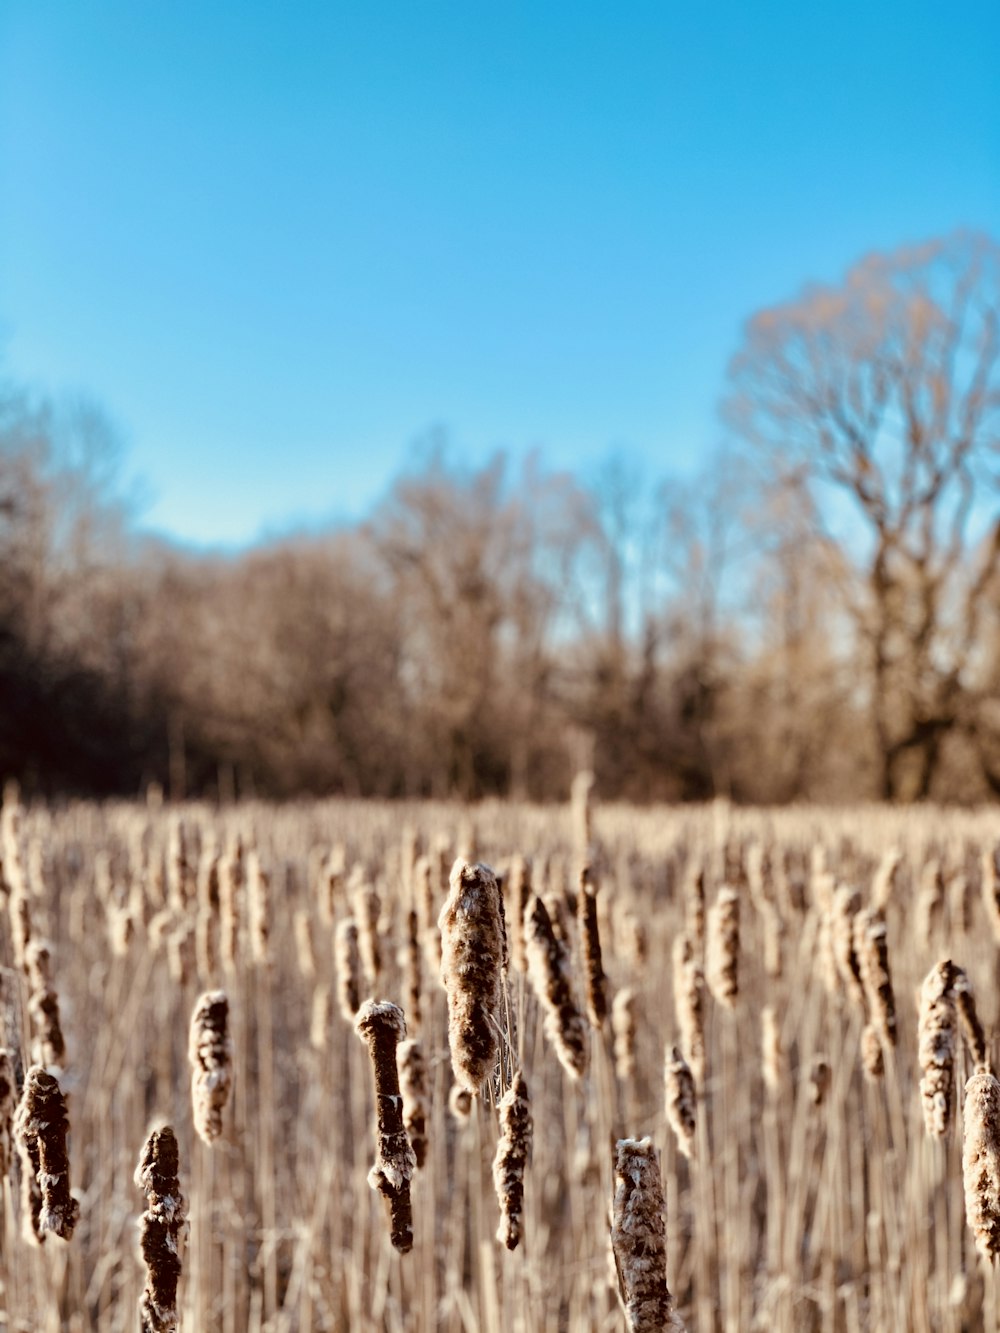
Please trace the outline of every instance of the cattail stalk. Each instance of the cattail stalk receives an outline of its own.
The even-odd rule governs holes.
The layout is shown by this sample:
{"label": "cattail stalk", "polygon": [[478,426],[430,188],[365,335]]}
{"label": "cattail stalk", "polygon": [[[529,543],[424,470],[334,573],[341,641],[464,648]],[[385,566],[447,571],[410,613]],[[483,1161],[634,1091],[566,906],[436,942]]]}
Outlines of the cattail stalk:
{"label": "cattail stalk", "polygon": [[410,1183],[416,1162],[403,1122],[403,1100],[400,1090],[396,1053],[397,1044],[405,1037],[405,1023],[402,1010],[393,1003],[369,1000],[360,1008],[355,1026],[357,1032],[368,1045],[374,1075],[376,1114],[376,1160],[368,1175],[368,1185],[386,1200],[390,1216],[391,1244],[402,1253],[410,1252],[413,1244]]}

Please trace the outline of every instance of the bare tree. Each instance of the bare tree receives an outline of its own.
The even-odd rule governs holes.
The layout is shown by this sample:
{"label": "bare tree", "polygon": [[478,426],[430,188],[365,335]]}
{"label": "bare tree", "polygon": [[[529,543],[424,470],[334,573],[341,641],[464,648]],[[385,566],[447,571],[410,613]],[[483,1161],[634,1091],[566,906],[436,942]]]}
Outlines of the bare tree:
{"label": "bare tree", "polygon": [[1000,527],[996,506],[1000,435],[1000,247],[983,236],[960,234],[858,262],[838,287],[809,287],[794,301],[759,312],[747,325],[744,345],[732,363],[727,415],[744,440],[752,445],[770,483],[791,493],[840,574],[841,588],[868,665],[867,688],[883,798],[928,796],[946,737],[974,724],[969,720],[979,701],[976,673],[983,621],[1000,565]]}

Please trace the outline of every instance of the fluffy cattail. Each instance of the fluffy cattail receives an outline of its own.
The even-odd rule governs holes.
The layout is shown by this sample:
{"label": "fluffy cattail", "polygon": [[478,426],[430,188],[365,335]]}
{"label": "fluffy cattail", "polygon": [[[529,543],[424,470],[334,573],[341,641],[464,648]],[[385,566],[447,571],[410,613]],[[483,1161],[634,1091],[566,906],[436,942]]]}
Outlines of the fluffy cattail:
{"label": "fluffy cattail", "polygon": [[79,1216],[79,1206],[70,1193],[67,1145],[68,1122],[65,1101],[57,1080],[39,1065],[33,1065],[27,1072],[23,1092],[14,1117],[14,1130],[23,1153],[24,1166],[34,1174],[38,1192],[32,1203],[34,1236],[41,1241],[49,1231],[66,1240],[71,1237]]}
{"label": "fluffy cattail", "polygon": [[623,1082],[629,1080],[635,1072],[635,1048],[637,1029],[635,994],[631,988],[625,986],[615,994],[612,1009],[612,1029],[614,1036],[614,1058],[617,1077]]}
{"label": "fluffy cattail", "polygon": [[324,1050],[327,1046],[332,1016],[332,999],[330,987],[326,984],[320,983],[315,986],[312,1000],[310,1020],[310,1044],[314,1050]]}
{"label": "fluffy cattail", "polygon": [[729,1009],[734,1008],[738,996],[739,920],[739,896],[733,888],[722,887],[708,915],[706,953],[706,977],[710,991],[717,1002]]}
{"label": "fluffy cattail", "polygon": [[667,1122],[677,1138],[679,1147],[685,1156],[691,1157],[694,1149],[696,1122],[696,1097],[694,1081],[691,1070],[678,1047],[674,1045],[667,1054],[665,1062],[665,1101]]}
{"label": "fluffy cattail", "polygon": [[813,1106],[818,1108],[823,1104],[830,1089],[832,1081],[832,1070],[828,1061],[823,1056],[817,1056],[811,1062],[808,1078],[808,1095]]}
{"label": "fluffy cattail", "polygon": [[589,1056],[586,1022],[576,1003],[570,982],[569,955],[565,945],[555,937],[545,904],[536,896],[533,901],[526,920],[526,947],[530,979],[545,1013],[545,1032],[565,1070],[576,1081],[586,1072]]}
{"label": "fluffy cattail", "polygon": [[866,1076],[873,1081],[881,1079],[884,1074],[884,1055],[880,1033],[880,1029],[870,1022],[863,1029],[861,1039],[861,1053],[862,1065]]}
{"label": "fluffy cattail", "polygon": [[940,1138],[946,1135],[951,1121],[956,1045],[956,1009],[954,991],[955,968],[951,961],[946,959],[935,965],[924,980],[919,996],[918,1042],[918,1057],[922,1072],[920,1090],[926,1130],[929,1135]]}
{"label": "fluffy cattail", "polygon": [[664,1202],[658,1159],[652,1141],[648,1137],[641,1140],[623,1139],[616,1144],[615,1189],[612,1208],[611,1238],[619,1281],[619,1289],[630,1333],[660,1333],[664,1329],[682,1333],[683,1324],[673,1310],[672,1299],[667,1283]]}
{"label": "fluffy cattail", "polygon": [[181,1193],[178,1176],[179,1156],[177,1142],[172,1128],[165,1126],[151,1132],[143,1149],[135,1175],[135,1184],[146,1193],[147,1206],[140,1219],[140,1245],[147,1272],[147,1280],[139,1303],[140,1333],[175,1333],[178,1328],[177,1285],[181,1270],[181,1256],[185,1224],[185,1201]]}
{"label": "fluffy cattail", "polygon": [[355,1026],[357,1033],[368,1045],[374,1075],[376,1115],[376,1160],[368,1175],[369,1186],[382,1195],[389,1207],[391,1244],[402,1253],[410,1252],[413,1242],[410,1183],[416,1162],[403,1122],[403,1099],[400,1092],[396,1053],[397,1044],[405,1037],[405,1023],[402,1010],[391,1002],[368,1000],[359,1011]]}
{"label": "fluffy cattail", "polygon": [[987,1045],[985,1032],[978,1016],[972,984],[966,971],[955,965],[953,988],[957,1013],[973,1066],[987,1065]]}
{"label": "fluffy cattail", "polygon": [[597,1030],[602,1028],[607,1017],[606,978],[603,969],[597,907],[597,894],[591,879],[591,869],[587,863],[581,868],[577,900],[577,911],[584,968],[587,1013],[591,1026]]}
{"label": "fluffy cattail", "polygon": [[768,1005],[761,1010],[762,1044],[762,1073],[764,1084],[772,1096],[777,1096],[782,1090],[786,1074],[786,1062],[777,1015],[774,1006]]}
{"label": "fluffy cattail", "polygon": [[474,1095],[492,1069],[497,1050],[495,1018],[502,996],[503,935],[499,886],[490,868],[459,860],[454,863],[450,878],[450,892],[439,918],[442,943],[442,976],[447,994],[449,1017],[449,1046],[455,1079]]}
{"label": "fluffy cattail", "polygon": [[48,947],[45,943],[33,940],[27,947],[25,962],[29,985],[28,1009],[33,1033],[32,1053],[35,1064],[61,1066],[65,1056],[65,1043],[61,1027],[58,995],[51,986],[51,960]]}
{"label": "fluffy cattail", "polygon": [[703,1087],[707,1062],[704,1023],[704,972],[694,953],[690,938],[685,934],[677,937],[673,949],[673,990],[675,1013],[682,1051],[690,1066],[697,1085]]}
{"label": "fluffy cattail", "polygon": [[507,912],[507,928],[509,937],[511,962],[514,969],[523,974],[527,969],[524,930],[524,919],[532,894],[531,864],[524,856],[516,855],[512,858],[509,875],[507,893],[509,905]]}
{"label": "fluffy cattail", "polygon": [[352,897],[357,940],[361,963],[369,990],[377,984],[382,970],[382,961],[378,929],[381,910],[381,900],[373,885],[360,880],[355,886]]}
{"label": "fluffy cattail", "polygon": [[228,1030],[229,1003],[225,991],[205,992],[197,1001],[192,1017],[189,1035],[188,1057],[192,1070],[192,1097],[194,1126],[199,1136],[209,1147],[222,1132],[222,1113],[228,1099],[232,1080],[232,1045]]}
{"label": "fluffy cattail", "polygon": [[403,1101],[403,1121],[414,1155],[416,1168],[423,1168],[426,1159],[427,1147],[428,1093],[426,1064],[420,1043],[412,1038],[400,1043],[397,1053],[400,1084]]}
{"label": "fluffy cattail", "polygon": [[864,1003],[864,989],[862,983],[860,966],[855,948],[855,937],[854,920],[861,907],[860,893],[846,885],[841,885],[833,893],[830,908],[830,939],[837,975],[848,997],[860,1005]]}
{"label": "fluffy cattail", "polygon": [[415,902],[419,918],[421,938],[427,971],[432,978],[439,978],[441,974],[441,938],[437,926],[437,885],[438,881],[433,859],[426,855],[418,858],[413,871]]}
{"label": "fluffy cattail", "polygon": [[1000,1253],[1000,1083],[987,1068],[981,1066],[968,1080],[965,1091],[963,1142],[963,1175],[967,1221],[974,1234],[976,1247],[986,1260],[992,1264]]}
{"label": "fluffy cattail", "polygon": [[880,912],[870,908],[856,914],[854,925],[855,945],[863,987],[871,1020],[878,1028],[884,1042],[891,1047],[896,1046],[897,1034],[895,1003],[889,965],[886,924]]}
{"label": "fluffy cattail", "polygon": [[518,1070],[511,1085],[499,1103],[500,1136],[493,1165],[493,1176],[499,1202],[501,1218],[496,1238],[510,1250],[515,1250],[522,1237],[523,1219],[524,1175],[530,1157],[533,1127],[527,1084],[522,1072]]}
{"label": "fluffy cattail", "polygon": [[353,1024],[361,1003],[361,966],[357,922],[352,918],[347,918],[338,923],[335,931],[334,952],[338,1005],[341,1013],[346,1021]]}

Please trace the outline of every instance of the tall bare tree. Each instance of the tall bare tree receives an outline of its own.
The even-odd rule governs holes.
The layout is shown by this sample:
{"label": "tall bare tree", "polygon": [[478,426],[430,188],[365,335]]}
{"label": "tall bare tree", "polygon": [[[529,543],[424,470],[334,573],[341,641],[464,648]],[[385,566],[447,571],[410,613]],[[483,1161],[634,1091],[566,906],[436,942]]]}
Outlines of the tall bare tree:
{"label": "tall bare tree", "polygon": [[747,325],[744,344],[732,363],[727,415],[742,437],[752,445],[770,483],[791,492],[840,574],[845,600],[863,648],[881,795],[888,799],[927,797],[947,738],[968,729],[983,694],[976,673],[982,626],[1000,567],[1000,520],[997,515],[997,475],[1000,462],[1000,246],[985,237],[963,233],[860,261],[838,286],[810,286],[794,301],[760,311]]}

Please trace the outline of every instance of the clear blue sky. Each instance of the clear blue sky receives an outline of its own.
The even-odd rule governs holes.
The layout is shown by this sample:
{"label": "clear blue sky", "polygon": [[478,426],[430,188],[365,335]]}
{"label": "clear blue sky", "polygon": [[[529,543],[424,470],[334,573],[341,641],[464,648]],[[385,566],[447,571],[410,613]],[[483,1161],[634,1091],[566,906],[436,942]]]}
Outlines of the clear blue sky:
{"label": "clear blue sky", "polygon": [[384,492],[417,436],[442,423],[467,458],[539,445],[552,465],[586,468],[622,444],[654,474],[694,468],[719,438],[715,408],[743,319],[812,278],[835,278],[859,254],[967,225],[1000,234],[1000,6],[993,0],[790,3],[413,3],[224,3],[220,0],[0,0],[0,370],[44,390],[84,389],[107,407],[127,442],[129,468],[149,483],[148,524],[190,540],[240,542],[296,519],[359,515]]}

